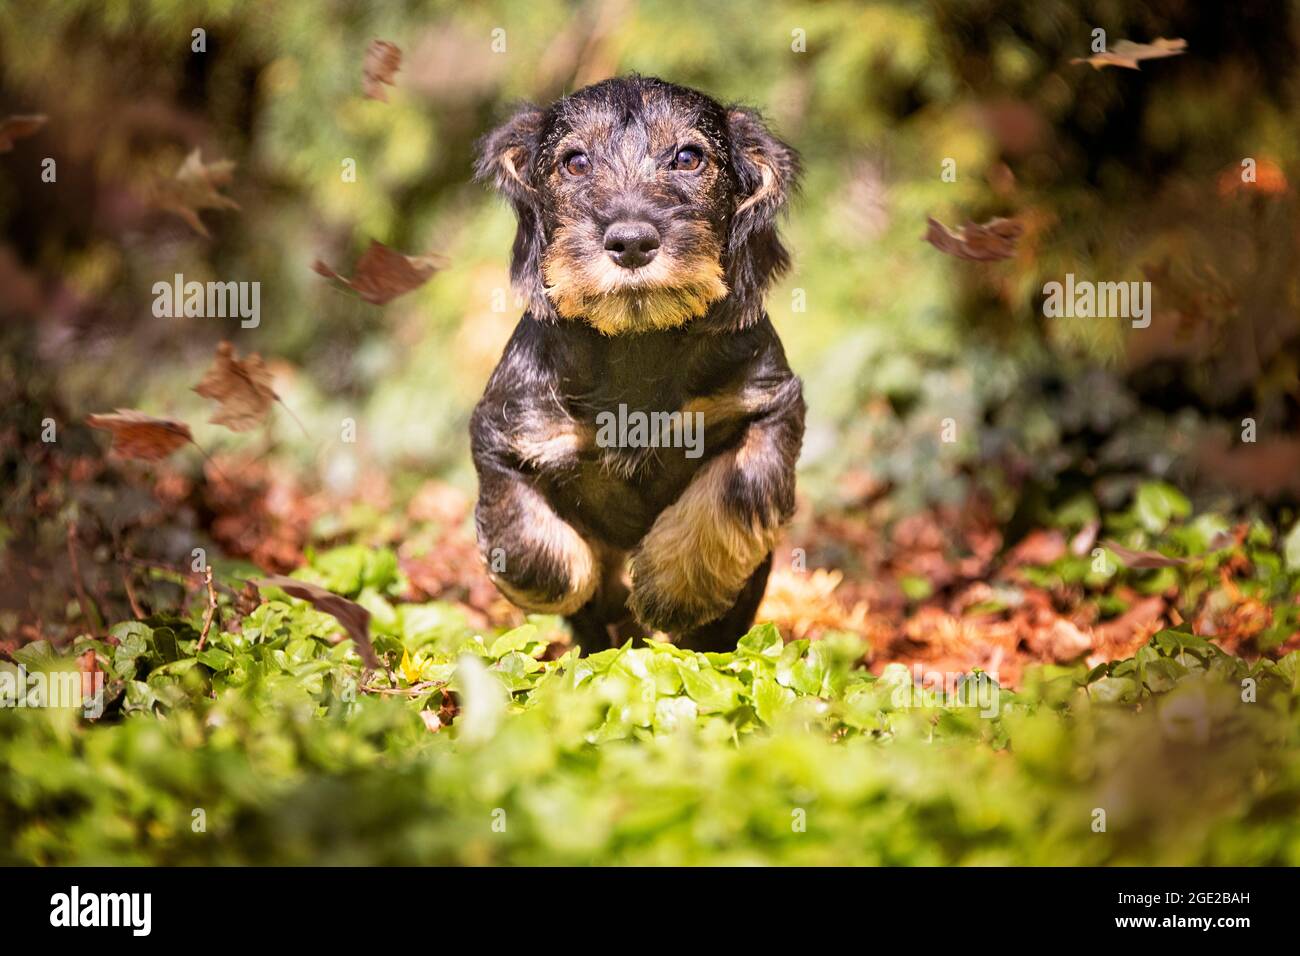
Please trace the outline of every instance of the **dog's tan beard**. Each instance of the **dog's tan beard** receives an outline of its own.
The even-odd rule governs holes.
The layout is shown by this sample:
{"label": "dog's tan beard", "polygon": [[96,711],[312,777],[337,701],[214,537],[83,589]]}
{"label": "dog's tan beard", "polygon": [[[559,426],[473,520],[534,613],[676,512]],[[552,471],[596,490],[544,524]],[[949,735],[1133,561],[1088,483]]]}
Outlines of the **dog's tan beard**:
{"label": "dog's tan beard", "polygon": [[594,223],[586,221],[564,225],[557,229],[542,265],[547,294],[562,317],[585,321],[602,334],[613,335],[675,328],[704,315],[712,303],[728,295],[720,259],[720,247],[703,223],[697,225],[702,233],[692,236],[699,251],[684,259],[663,248],[651,262],[632,273],[614,263],[608,256],[581,251],[602,248]]}

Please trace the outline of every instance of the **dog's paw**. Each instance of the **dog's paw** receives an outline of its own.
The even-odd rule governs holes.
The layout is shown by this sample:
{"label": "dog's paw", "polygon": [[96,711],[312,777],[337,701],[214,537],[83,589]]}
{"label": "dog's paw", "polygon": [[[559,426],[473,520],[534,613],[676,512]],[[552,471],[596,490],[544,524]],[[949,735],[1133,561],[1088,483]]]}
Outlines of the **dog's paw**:
{"label": "dog's paw", "polygon": [[682,567],[673,568],[642,553],[632,555],[630,570],[632,586],[628,604],[638,623],[648,630],[674,634],[684,633],[718,618],[730,608],[739,593],[739,586],[733,594],[720,590],[714,582],[705,587],[694,586]]}
{"label": "dog's paw", "polygon": [[574,613],[590,599],[594,591],[595,582],[592,576],[572,572],[549,561],[543,565],[538,562],[531,562],[520,569],[507,572],[492,571],[489,562],[489,577],[497,588],[512,604],[529,613],[566,615]]}
{"label": "dog's paw", "polygon": [[517,606],[529,612],[566,615],[574,613],[592,597],[598,582],[598,562],[591,547],[574,528],[557,516],[533,489],[516,489],[516,505],[524,517],[513,524],[488,527],[480,502],[479,548],[490,578],[505,597]]}

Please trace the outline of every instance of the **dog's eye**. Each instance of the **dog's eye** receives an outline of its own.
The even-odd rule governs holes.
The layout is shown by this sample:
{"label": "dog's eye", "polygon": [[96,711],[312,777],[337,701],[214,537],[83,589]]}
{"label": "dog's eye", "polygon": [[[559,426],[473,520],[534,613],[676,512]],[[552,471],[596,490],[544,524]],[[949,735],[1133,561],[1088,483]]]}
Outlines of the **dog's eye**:
{"label": "dog's eye", "polygon": [[566,172],[575,177],[581,177],[586,175],[590,170],[590,161],[587,155],[581,152],[573,152],[566,156],[563,161],[563,165]]}
{"label": "dog's eye", "polygon": [[693,171],[698,169],[704,164],[704,157],[702,151],[696,147],[690,146],[679,149],[675,156],[673,168],[680,171]]}

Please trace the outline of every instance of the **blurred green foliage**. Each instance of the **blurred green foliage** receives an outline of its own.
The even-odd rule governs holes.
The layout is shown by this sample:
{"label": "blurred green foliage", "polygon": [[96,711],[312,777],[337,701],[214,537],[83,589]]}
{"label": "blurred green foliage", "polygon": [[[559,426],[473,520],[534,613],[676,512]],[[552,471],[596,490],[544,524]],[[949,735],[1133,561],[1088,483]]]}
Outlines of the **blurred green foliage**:
{"label": "blurred green foliage", "polygon": [[[756,626],[731,654],[697,654],[658,642],[585,656],[552,645],[558,621],[540,618],[506,633],[482,635],[454,604],[393,604],[402,582],[391,553],[350,547],[321,554],[297,576],[351,595],[371,611],[373,641],[387,671],[369,674],[333,619],[273,589],[237,630],[214,629],[199,650],[200,616],[127,622],[111,629],[113,641],[78,639],[69,654],[92,655],[105,680],[102,715],[88,722],[75,709],[0,708],[0,862],[55,864],[429,864],[1300,864],[1300,652],[1249,664],[1184,629],[1161,630],[1129,660],[1029,669],[1018,693],[997,686],[989,675],[928,675],[891,663],[878,678],[859,666],[866,647],[847,632],[786,644],[772,624]],[[1275,543],[1256,530],[1243,546],[1260,572],[1247,587],[1296,589],[1300,562],[1284,567]],[[3,673],[67,670],[73,660],[38,641],[20,649]],[[1184,574],[1211,581],[1236,545]],[[1111,566],[1108,576],[1133,582],[1172,571],[1129,571]],[[1170,531],[1155,541],[1171,554],[1192,540]]]}
{"label": "blurred green foliage", "polygon": [[[0,81],[11,102],[52,117],[36,147],[6,158],[0,213],[19,261],[55,285],[30,326],[6,329],[8,373],[73,414],[128,403],[201,421],[205,410],[189,390],[217,338],[287,361],[278,388],[308,422],[314,443],[279,429],[280,447],[339,487],[354,481],[359,461],[439,471],[468,487],[465,419],[518,314],[505,275],[512,225],[506,206],[469,181],[474,142],[519,99],[544,101],[611,73],[640,70],[760,107],[807,159],[807,180],[787,226],[797,264],[769,304],[811,403],[803,485],[818,501],[835,498],[834,476],[863,468],[895,490],[889,501],[902,509],[989,490],[1009,515],[1026,480],[1051,488],[1073,476],[1156,474],[1202,493],[1229,485],[1195,450],[1250,413],[1264,443],[1294,431],[1300,416],[1295,190],[1265,194],[1229,188],[1246,155],[1298,180],[1294,5],[963,0],[929,5],[900,2],[589,2],[254,2],[74,1],[0,10]],[[207,213],[212,242],[140,206],[141,183],[174,170],[192,146],[240,164],[231,192],[243,211]],[[382,310],[362,304],[311,272],[314,257],[345,268],[374,237],[406,252],[442,251],[452,264],[429,284]],[[155,320],[148,313],[150,283],[173,275],[262,281],[264,324],[247,332],[219,320]],[[1154,279],[1153,328],[1131,330],[1123,320],[1044,320],[1039,307],[1043,283],[1069,272],[1105,281]],[[992,265],[952,261],[919,240],[928,214],[950,223],[1014,214],[1028,226],[1017,258]],[[1088,54],[1094,28],[1115,39],[1187,38],[1189,53],[1132,72],[1069,63]],[[361,97],[365,45],[377,36],[399,44],[405,56],[388,104]],[[58,188],[29,185],[45,152],[61,161]],[[335,442],[342,417],[359,421],[359,447]],[[242,440],[201,425],[199,442],[224,447]],[[939,440],[944,419],[956,422],[957,442]],[[194,29],[206,30],[206,51],[191,52]],[[356,183],[340,176],[344,159],[357,161]],[[944,159],[955,161],[955,183],[940,178]]]}

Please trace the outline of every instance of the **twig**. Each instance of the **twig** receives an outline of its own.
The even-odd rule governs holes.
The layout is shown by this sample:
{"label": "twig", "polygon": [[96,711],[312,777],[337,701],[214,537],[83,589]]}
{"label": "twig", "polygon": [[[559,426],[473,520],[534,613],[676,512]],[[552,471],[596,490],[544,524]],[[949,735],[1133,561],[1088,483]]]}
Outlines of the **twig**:
{"label": "twig", "polygon": [[[189,580],[189,574],[180,567],[162,562],[134,557],[129,555],[119,555],[119,560],[125,561],[138,567],[167,572],[174,575],[180,579]],[[217,589],[235,597],[239,594],[239,590],[223,583],[214,581],[214,585]]]}
{"label": "twig", "polygon": [[431,680],[419,683],[406,688],[388,688],[362,684],[359,689],[366,692],[384,694],[395,694],[411,696],[415,696],[427,690],[440,688],[446,686],[448,682]]}
{"label": "twig", "polygon": [[98,613],[92,616],[91,611],[92,603],[85,589],[82,581],[76,548],[76,540],[78,528],[76,520],[74,519],[68,523],[66,540],[67,550],[75,591],[82,615],[92,629],[92,634],[98,619]]}
{"label": "twig", "polygon": [[233,484],[230,479],[210,455],[206,451],[206,450],[191,438],[190,443],[194,445],[226,484]]}
{"label": "twig", "polygon": [[310,441],[311,437],[307,430],[301,421],[289,406],[277,395],[275,399],[303,433],[304,437]]}
{"label": "twig", "polygon": [[131,571],[129,567],[122,570],[122,575],[125,591],[132,611],[137,620],[144,620],[147,616],[140,607],[136,596],[131,578]]}
{"label": "twig", "polygon": [[208,608],[204,620],[203,626],[197,646],[197,651],[202,651],[214,617],[217,611],[217,599],[213,583],[213,574],[211,565],[206,565],[205,570],[205,580],[208,596]]}

